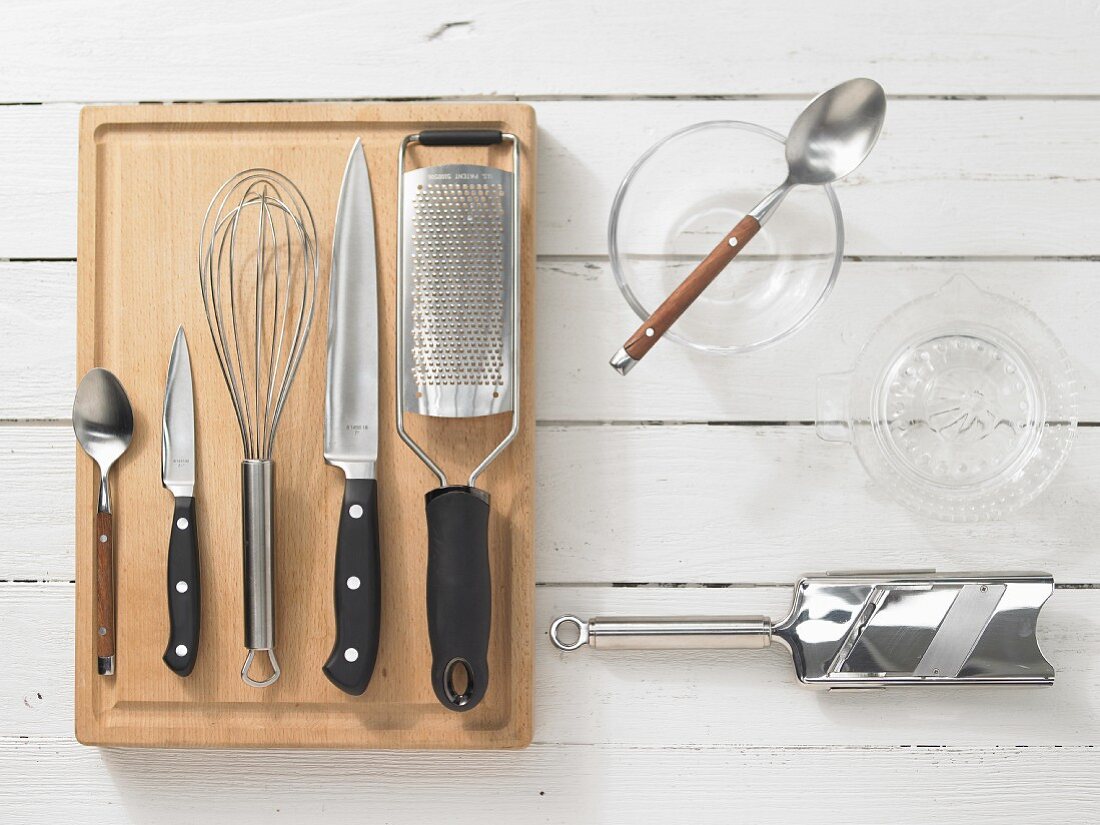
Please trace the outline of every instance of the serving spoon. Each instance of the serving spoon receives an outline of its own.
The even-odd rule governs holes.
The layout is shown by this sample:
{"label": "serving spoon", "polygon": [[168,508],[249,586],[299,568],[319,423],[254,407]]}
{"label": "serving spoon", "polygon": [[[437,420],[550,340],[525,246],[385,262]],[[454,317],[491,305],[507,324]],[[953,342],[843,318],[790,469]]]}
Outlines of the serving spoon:
{"label": "serving spoon", "polygon": [[99,466],[100,482],[94,537],[95,602],[97,670],[100,675],[113,675],[115,667],[115,597],[113,545],[113,521],[110,498],[109,473],[112,466],[128,448],[132,438],[134,423],[131,405],[124,389],[118,379],[106,369],[96,368],[89,371],[80,382],[75,398],[72,415],[73,427],[78,441],[83,449]]}
{"label": "serving spoon", "polygon": [[717,245],[709,254],[632,335],[609,362],[621,375],[626,375],[757,233],[794,187],[801,185],[826,185],[846,176],[864,161],[877,141],[883,125],[886,102],[885,94],[878,82],[865,78],[857,78],[845,82],[817,96],[796,119],[784,144],[788,171],[786,180],[757,204]]}

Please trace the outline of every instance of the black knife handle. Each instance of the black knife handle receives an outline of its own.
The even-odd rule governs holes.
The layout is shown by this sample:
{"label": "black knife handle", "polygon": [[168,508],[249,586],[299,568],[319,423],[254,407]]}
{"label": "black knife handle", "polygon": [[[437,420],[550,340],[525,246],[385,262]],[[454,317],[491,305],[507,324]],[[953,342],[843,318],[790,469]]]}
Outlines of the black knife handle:
{"label": "black knife handle", "polygon": [[432,656],[432,685],[439,701],[450,710],[469,711],[485,697],[489,676],[487,659],[491,622],[491,585],[488,553],[489,495],[482,490],[465,486],[448,486],[428,492],[426,502],[429,546],[427,580],[427,617]]}
{"label": "black knife handle", "polygon": [[443,129],[441,130],[424,130],[419,133],[419,143],[425,146],[486,146],[500,144],[503,140],[503,133],[498,130],[451,130]]}
{"label": "black knife handle", "polygon": [[167,588],[170,628],[168,643],[162,658],[166,665],[179,676],[186,677],[192,672],[196,661],[200,633],[201,599],[195,506],[194,497],[176,497],[167,560]]}
{"label": "black knife handle", "polygon": [[323,667],[324,674],[335,686],[352,695],[360,695],[366,690],[374,669],[379,643],[381,600],[380,555],[376,479],[347,479],[336,546],[334,596],[336,635],[332,652]]}

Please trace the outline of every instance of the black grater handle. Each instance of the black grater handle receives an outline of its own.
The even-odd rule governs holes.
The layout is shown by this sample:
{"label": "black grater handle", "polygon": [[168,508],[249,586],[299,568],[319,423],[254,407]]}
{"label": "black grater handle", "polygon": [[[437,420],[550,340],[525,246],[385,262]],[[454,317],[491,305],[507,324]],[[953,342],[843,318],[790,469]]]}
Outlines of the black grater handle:
{"label": "black grater handle", "polygon": [[425,146],[487,146],[499,144],[503,141],[503,133],[498,130],[426,130],[419,133],[419,143]]}
{"label": "black grater handle", "polygon": [[491,580],[488,554],[489,494],[474,487],[455,485],[432,490],[426,497],[428,537],[427,614],[432,657],[431,677],[434,690],[440,702],[451,710],[462,712],[473,709],[485,696],[489,676],[487,659],[491,621]]}

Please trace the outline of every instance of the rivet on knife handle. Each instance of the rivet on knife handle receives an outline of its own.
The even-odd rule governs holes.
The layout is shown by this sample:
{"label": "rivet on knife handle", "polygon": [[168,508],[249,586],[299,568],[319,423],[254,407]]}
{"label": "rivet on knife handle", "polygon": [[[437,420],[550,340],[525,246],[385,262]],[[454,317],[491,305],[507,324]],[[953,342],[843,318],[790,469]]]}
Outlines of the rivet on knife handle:
{"label": "rivet on knife handle", "polygon": [[336,546],[334,593],[336,632],[334,646],[322,671],[331,682],[346,693],[358,696],[365,691],[372,677],[379,645],[381,595],[377,487],[376,479],[347,479]]}
{"label": "rivet on knife handle", "polygon": [[167,593],[170,623],[169,639],[162,659],[173,672],[182,677],[188,676],[194,668],[199,644],[201,601],[195,508],[195,499],[191,497],[176,498],[172,521],[167,566]]}

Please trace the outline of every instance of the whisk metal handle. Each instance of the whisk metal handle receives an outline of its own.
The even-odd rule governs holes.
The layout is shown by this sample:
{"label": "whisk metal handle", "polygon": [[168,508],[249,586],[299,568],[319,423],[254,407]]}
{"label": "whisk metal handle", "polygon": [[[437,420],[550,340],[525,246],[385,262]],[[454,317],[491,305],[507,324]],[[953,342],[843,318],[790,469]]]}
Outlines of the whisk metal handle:
{"label": "whisk metal handle", "polygon": [[[243,561],[245,646],[250,652],[241,676],[251,686],[262,687],[272,683],[279,677],[279,669],[274,656],[275,639],[274,582],[274,528],[273,511],[274,463],[269,460],[244,460],[241,466],[242,490]],[[257,681],[248,676],[248,669],[258,650],[267,651],[275,674],[263,681]]]}
{"label": "whisk metal handle", "polygon": [[488,653],[491,622],[491,583],[488,550],[488,534],[490,506],[488,493],[476,488],[456,485],[434,489],[426,497],[429,549],[427,579],[427,617],[432,656],[432,685],[439,701],[450,710],[466,711],[475,707],[485,695],[489,680]]}

